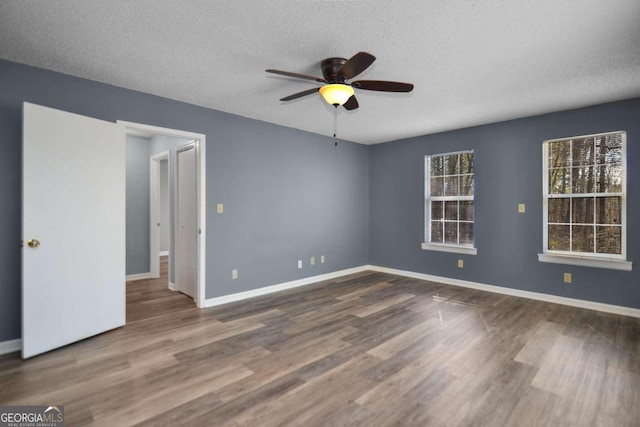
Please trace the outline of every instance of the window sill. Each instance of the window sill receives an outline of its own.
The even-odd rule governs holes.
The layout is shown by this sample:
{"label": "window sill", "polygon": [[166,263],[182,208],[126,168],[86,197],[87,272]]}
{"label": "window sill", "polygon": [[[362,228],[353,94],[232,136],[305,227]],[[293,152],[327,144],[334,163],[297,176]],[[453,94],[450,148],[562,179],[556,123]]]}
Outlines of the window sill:
{"label": "window sill", "polygon": [[473,255],[477,255],[477,248],[473,247],[452,245],[441,244],[427,243],[422,243],[420,247],[424,250],[429,250],[447,252],[453,253]]}
{"label": "window sill", "polygon": [[632,271],[632,262],[624,260],[620,260],[599,258],[592,258],[575,256],[571,256],[551,254],[542,254],[538,254],[538,261],[543,262],[561,264],[599,268],[620,270],[625,271]]}

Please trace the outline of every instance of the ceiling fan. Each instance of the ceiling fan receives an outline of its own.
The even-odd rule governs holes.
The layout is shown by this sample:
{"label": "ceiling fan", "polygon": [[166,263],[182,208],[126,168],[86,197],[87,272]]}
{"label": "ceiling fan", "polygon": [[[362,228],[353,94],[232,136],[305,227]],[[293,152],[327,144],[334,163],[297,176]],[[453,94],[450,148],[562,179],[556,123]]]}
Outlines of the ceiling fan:
{"label": "ceiling fan", "polygon": [[376,57],[366,52],[359,52],[349,59],[341,58],[328,58],[321,61],[321,67],[323,78],[273,69],[267,69],[265,72],[314,81],[325,84],[318,88],[313,88],[284,97],[279,101],[288,101],[319,92],[328,103],[336,107],[341,105],[348,110],[358,109],[359,105],[354,93],[354,89],[388,92],[411,92],[414,88],[413,84],[389,81],[371,80],[348,81],[364,71],[375,61]]}

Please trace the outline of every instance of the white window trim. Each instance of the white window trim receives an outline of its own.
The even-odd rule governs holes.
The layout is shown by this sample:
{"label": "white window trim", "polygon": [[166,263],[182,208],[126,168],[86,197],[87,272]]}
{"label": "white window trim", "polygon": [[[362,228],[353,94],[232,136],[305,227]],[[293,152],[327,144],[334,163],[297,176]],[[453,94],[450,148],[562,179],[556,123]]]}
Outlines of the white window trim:
{"label": "white window trim", "polygon": [[[425,175],[424,183],[425,187],[424,196],[424,210],[425,214],[424,235],[424,241],[421,245],[421,249],[427,250],[472,255],[477,255],[477,248],[472,245],[463,245],[439,243],[430,242],[431,222],[430,197],[430,171],[430,157],[435,157],[459,154],[468,153],[472,153],[475,161],[475,150],[462,150],[460,151],[450,152],[437,154],[425,155],[425,160],[424,167]],[[475,188],[473,196],[440,196],[434,199],[438,201],[459,200],[466,200],[475,201]],[[474,237],[475,235],[475,214],[472,222],[474,225]],[[474,185],[475,187],[475,162],[474,163]]]}
{"label": "white window trim", "polygon": [[[626,131],[612,131],[608,132],[552,139],[543,141],[542,148],[543,161],[542,166],[543,184],[542,188],[543,204],[543,253],[538,253],[538,261],[541,262],[591,267],[629,271],[632,271],[632,262],[626,260],[627,239],[626,202],[627,168],[626,137]],[[622,158],[623,180],[621,193],[611,193],[612,196],[621,196],[621,255],[601,254],[590,254],[575,252],[554,251],[548,249],[548,199],[556,197],[571,197],[571,194],[554,196],[548,194],[548,146],[553,142],[579,138],[589,138],[612,134],[620,132],[622,141]],[[586,193],[581,197],[587,197],[596,195]]]}
{"label": "white window trim", "polygon": [[599,258],[578,256],[568,255],[550,254],[538,253],[538,261],[540,262],[571,265],[578,266],[592,267],[628,271],[632,271],[632,262],[624,260],[609,258]]}
{"label": "white window trim", "polygon": [[448,244],[434,243],[426,242],[421,244],[421,248],[424,250],[428,250],[446,252],[473,255],[477,255],[477,248],[472,246],[452,245]]}

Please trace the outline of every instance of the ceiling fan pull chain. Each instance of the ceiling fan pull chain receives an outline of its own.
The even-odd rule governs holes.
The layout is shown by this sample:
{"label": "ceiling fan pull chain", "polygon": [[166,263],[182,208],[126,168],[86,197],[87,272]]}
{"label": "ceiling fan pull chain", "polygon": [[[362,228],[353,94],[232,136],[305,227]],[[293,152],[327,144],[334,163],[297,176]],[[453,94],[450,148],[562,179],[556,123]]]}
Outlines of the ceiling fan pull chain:
{"label": "ceiling fan pull chain", "polygon": [[333,146],[337,146],[338,145],[336,136],[337,134],[337,109],[338,105],[334,105],[334,132],[333,136],[335,141]]}

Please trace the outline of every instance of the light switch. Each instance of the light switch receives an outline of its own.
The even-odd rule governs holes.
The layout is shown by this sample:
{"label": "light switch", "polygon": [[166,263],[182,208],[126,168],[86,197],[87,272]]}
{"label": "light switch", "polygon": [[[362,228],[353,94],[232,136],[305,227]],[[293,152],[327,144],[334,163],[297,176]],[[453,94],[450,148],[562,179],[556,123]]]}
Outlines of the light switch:
{"label": "light switch", "polygon": [[310,260],[310,265],[315,265],[315,257],[311,257]]}
{"label": "light switch", "polygon": [[224,207],[222,203],[218,203],[217,206],[217,212],[218,214],[222,214],[224,211]]}
{"label": "light switch", "polygon": [[565,271],[564,276],[564,283],[572,283],[572,274],[570,273],[566,273]]}
{"label": "light switch", "polygon": [[525,205],[524,203],[520,203],[519,205],[518,203],[518,212],[521,213],[525,213],[526,207],[525,209]]}
{"label": "light switch", "polygon": [[464,261],[462,259],[458,259],[458,263],[457,264],[458,268],[463,268],[464,266]]}
{"label": "light switch", "polygon": [[320,258],[320,261],[323,265],[325,262],[325,257],[323,254]]}
{"label": "light switch", "polygon": [[232,272],[232,279],[234,279],[234,280],[238,278],[238,271],[237,269],[233,269]]}

